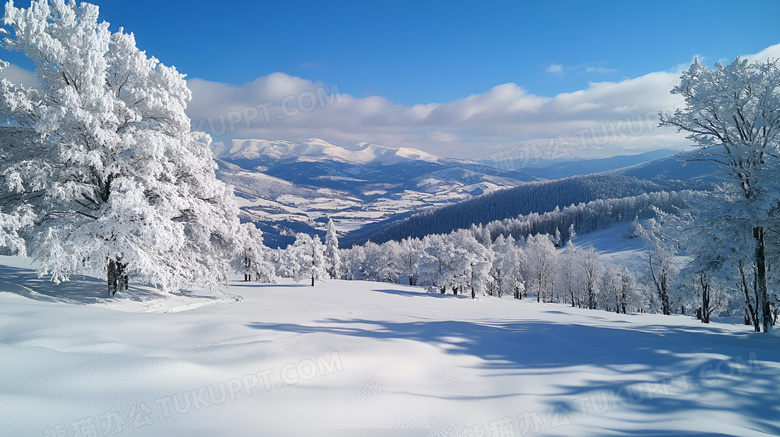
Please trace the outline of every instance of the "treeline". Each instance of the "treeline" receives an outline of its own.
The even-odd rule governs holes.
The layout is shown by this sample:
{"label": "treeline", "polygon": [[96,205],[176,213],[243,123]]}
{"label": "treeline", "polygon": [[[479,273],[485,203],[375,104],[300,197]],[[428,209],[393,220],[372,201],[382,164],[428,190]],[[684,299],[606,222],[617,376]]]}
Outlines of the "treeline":
{"label": "treeline", "polygon": [[615,199],[601,199],[575,205],[570,205],[562,209],[556,207],[553,211],[540,214],[533,213],[515,218],[493,221],[484,226],[493,238],[511,236],[517,240],[536,234],[560,235],[559,240],[569,241],[571,229],[578,233],[587,233],[606,228],[615,223],[653,217],[657,211],[670,212],[684,209],[700,192],[689,190],[677,191],[670,192],[662,191]]}
{"label": "treeline", "polygon": [[495,191],[460,203],[422,212],[390,224],[381,229],[369,228],[352,232],[342,239],[343,246],[362,244],[367,241],[380,242],[399,240],[410,237],[419,238],[432,234],[445,234],[457,229],[467,228],[473,224],[483,224],[538,212],[544,212],[601,199],[623,198],[664,191],[676,191],[699,187],[697,183],[676,181],[660,182],[652,182],[612,173],[578,176],[560,180],[530,183],[511,189]]}

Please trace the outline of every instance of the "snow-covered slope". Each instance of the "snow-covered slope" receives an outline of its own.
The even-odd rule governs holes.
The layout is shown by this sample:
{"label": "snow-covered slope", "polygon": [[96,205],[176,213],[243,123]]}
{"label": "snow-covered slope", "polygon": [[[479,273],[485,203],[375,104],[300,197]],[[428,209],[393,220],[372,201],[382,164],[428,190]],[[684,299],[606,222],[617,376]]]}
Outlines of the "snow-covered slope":
{"label": "snow-covered slope", "polygon": [[[508,299],[487,298],[474,301],[456,296],[430,295],[410,287],[379,283],[331,281],[312,288],[286,282],[276,286],[234,282],[228,290],[244,299],[194,298],[188,308],[179,295],[171,305],[138,288],[109,301],[102,301],[103,283],[81,279],[55,287],[12,259],[2,258],[0,270],[0,435],[17,437],[56,435],[204,436],[208,435],[341,436],[444,436],[481,435],[588,436],[603,435],[770,436],[780,434],[780,350],[777,337],[751,333],[748,326],[719,324],[704,325],[687,316],[623,315]],[[177,312],[137,312],[175,308]]]}

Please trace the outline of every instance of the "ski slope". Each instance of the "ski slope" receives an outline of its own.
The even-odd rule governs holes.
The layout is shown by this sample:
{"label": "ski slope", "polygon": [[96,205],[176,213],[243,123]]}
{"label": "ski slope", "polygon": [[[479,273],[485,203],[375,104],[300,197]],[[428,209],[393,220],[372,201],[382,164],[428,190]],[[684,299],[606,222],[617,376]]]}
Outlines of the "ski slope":
{"label": "ski slope", "polygon": [[21,259],[0,258],[0,436],[176,436],[180,435],[339,436],[586,436],[606,435],[765,436],[780,434],[780,336],[753,334],[747,326],[722,324],[704,325],[687,316],[622,315],[512,299],[484,298],[474,301],[459,296],[427,294],[416,288],[384,283],[331,281],[312,287],[286,282],[276,285],[235,282],[224,292],[163,295],[152,289],[137,287],[113,299],[104,299],[105,287],[101,281],[84,277],[59,286],[38,278]]}

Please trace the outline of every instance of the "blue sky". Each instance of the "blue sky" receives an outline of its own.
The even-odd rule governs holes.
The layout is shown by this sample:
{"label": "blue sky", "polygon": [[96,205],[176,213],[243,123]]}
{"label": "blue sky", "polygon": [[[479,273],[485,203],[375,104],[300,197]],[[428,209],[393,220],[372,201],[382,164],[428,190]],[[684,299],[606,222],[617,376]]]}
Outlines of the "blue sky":
{"label": "blue sky", "polygon": [[[549,96],[584,88],[589,81],[618,80],[673,68],[697,55],[710,59],[732,59],[740,54],[756,52],[780,41],[777,24],[780,19],[780,1],[706,1],[601,2],[581,1],[554,2],[374,1],[244,1],[224,2],[202,1],[130,1],[109,0],[98,1],[103,19],[136,33],[139,46],[194,78],[240,84],[277,71],[309,79],[339,84],[341,91],[357,96],[380,95],[398,103],[411,104],[449,101],[513,81],[532,93]],[[563,65],[562,75],[551,74],[546,71],[551,64]]]}
{"label": "blue sky", "polygon": [[[135,33],[139,47],[189,76],[195,94],[190,115],[194,121],[215,120],[227,113],[267,101],[280,102],[273,89],[294,94],[334,85],[345,98],[340,108],[322,108],[294,119],[211,133],[219,140],[254,137],[297,140],[312,136],[345,145],[363,140],[394,146],[410,146],[445,155],[469,157],[481,150],[501,151],[529,141],[541,144],[551,138],[577,139],[579,130],[621,120],[669,105],[668,89],[681,68],[698,55],[708,65],[740,55],[756,54],[780,42],[777,23],[780,18],[780,1],[530,2],[394,1],[146,1],[97,0],[102,19]],[[596,156],[638,152],[652,148],[681,146],[680,136],[656,137],[653,131],[653,140],[614,137],[614,144],[574,150],[573,155]],[[555,113],[576,108],[581,117],[555,118]],[[518,124],[530,124],[527,128],[510,129],[513,119],[506,114],[515,114]],[[622,96],[604,86],[594,90],[594,84],[613,84]],[[27,65],[14,56],[2,57],[23,66]],[[356,121],[349,119],[369,112],[370,117]],[[655,73],[666,73],[674,76],[645,78]],[[602,108],[602,113],[585,112],[585,108]],[[223,97],[227,94],[237,96],[231,103]],[[441,116],[458,110],[457,118]]]}

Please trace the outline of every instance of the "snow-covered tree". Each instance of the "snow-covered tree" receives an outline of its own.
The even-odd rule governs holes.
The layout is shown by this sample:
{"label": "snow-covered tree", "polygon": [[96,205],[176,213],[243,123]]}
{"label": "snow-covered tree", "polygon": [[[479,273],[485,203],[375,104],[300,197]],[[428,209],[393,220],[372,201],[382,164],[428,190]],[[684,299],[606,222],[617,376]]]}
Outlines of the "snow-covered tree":
{"label": "snow-covered tree", "polygon": [[486,238],[485,243],[481,243],[475,236],[473,232],[461,230],[452,233],[450,237],[453,245],[458,250],[465,250],[465,256],[460,260],[465,263],[464,280],[464,284],[471,292],[472,299],[476,298],[476,294],[484,294],[488,280],[493,258],[493,251],[484,245],[486,244],[490,245],[489,236],[484,234],[484,232],[479,232],[480,237]]}
{"label": "snow-covered tree", "polygon": [[526,262],[526,256],[521,245],[509,236],[507,239],[507,244],[511,243],[513,247],[504,256],[504,263],[506,270],[504,283],[506,284],[508,290],[515,299],[520,299],[527,294],[527,283],[526,279],[523,275],[524,270],[523,266]]}
{"label": "snow-covered tree", "polygon": [[430,235],[423,240],[424,249],[420,265],[420,285],[438,289],[443,294],[449,286],[455,294],[462,293],[468,285],[470,278],[469,270],[470,256],[466,250],[453,244],[452,238],[440,235]]}
{"label": "snow-covered tree", "polygon": [[285,262],[293,265],[294,278],[296,282],[311,279],[311,286],[314,286],[316,280],[324,280],[329,277],[326,267],[324,255],[324,247],[318,235],[313,237],[304,233],[297,233],[295,242],[285,250]]}
{"label": "snow-covered tree", "polygon": [[363,275],[363,265],[365,262],[365,250],[363,246],[354,246],[353,248],[341,250],[341,254],[342,264],[341,268],[344,273],[344,278],[348,280],[358,280],[365,279]]}
{"label": "snow-covered tree", "polygon": [[233,262],[234,270],[238,272],[243,273],[245,281],[255,281],[267,283],[275,283],[275,277],[274,265],[267,258],[267,253],[268,249],[263,244],[262,231],[256,227],[252,222],[242,224],[239,241],[242,247],[237,258]]}
{"label": "snow-covered tree", "polygon": [[406,276],[408,279],[409,285],[416,285],[419,278],[419,268],[423,252],[423,245],[421,240],[412,238],[408,238],[401,241],[398,248],[398,255],[400,274]]}
{"label": "snow-covered tree", "polygon": [[565,250],[559,255],[560,266],[556,280],[556,289],[561,301],[569,301],[572,307],[582,307],[585,300],[583,290],[583,274],[582,269],[578,267],[581,265],[582,249],[571,240],[567,244]]}
{"label": "snow-covered tree", "polygon": [[554,283],[558,265],[558,254],[552,241],[550,236],[546,234],[537,234],[531,236],[527,239],[524,249],[526,256],[526,277],[531,289],[536,295],[538,302],[543,302],[551,301],[553,297]]}
{"label": "snow-covered tree", "polygon": [[525,290],[525,283],[522,273],[522,251],[519,247],[514,239],[511,235],[506,238],[500,235],[493,244],[492,248],[494,255],[490,273],[492,280],[491,286],[499,298],[505,295],[510,295],[519,300],[522,294]]}
{"label": "snow-covered tree", "polygon": [[636,312],[643,312],[647,310],[648,304],[648,298],[642,293],[643,288],[638,286],[635,275],[625,267],[620,269],[620,273],[622,286],[619,301],[619,312],[625,314],[629,311]]}
{"label": "snow-covered tree", "polygon": [[608,311],[614,311],[617,313],[625,312],[627,305],[627,296],[624,296],[622,270],[619,266],[613,264],[605,263],[601,277],[600,292],[602,308]]}
{"label": "snow-covered tree", "polygon": [[675,261],[676,242],[667,238],[662,226],[656,219],[652,218],[635,227],[638,236],[642,238],[647,248],[648,273],[660,301],[662,313],[669,316],[672,312],[672,292],[674,285],[674,281],[679,269]]}
{"label": "snow-covered tree", "polygon": [[324,254],[328,273],[331,279],[337,279],[340,277],[341,261],[339,246],[336,229],[332,218],[329,218],[325,240],[325,250]]}
{"label": "snow-covered tree", "polygon": [[368,240],[363,246],[363,258],[360,267],[361,276],[360,279],[375,281],[385,281],[384,274],[381,270],[384,268],[383,264],[386,256],[381,246]]}
{"label": "snow-covered tree", "polygon": [[777,60],[751,63],[746,60],[738,58],[727,66],[717,63],[714,70],[702,65],[696,60],[681,77],[681,81],[671,92],[685,97],[685,107],[672,114],[662,114],[662,124],[675,127],[688,133],[688,137],[700,147],[697,159],[716,162],[720,165],[722,178],[740,198],[739,206],[726,211],[722,219],[740,223],[749,235],[755,269],[759,311],[764,332],[768,332],[773,324],[768,257],[772,250],[768,243],[777,220],[780,191],[777,182],[780,162],[780,75]]}
{"label": "snow-covered tree", "polygon": [[50,273],[55,281],[65,280],[75,272],[106,275],[110,296],[131,279],[172,291],[186,285],[217,286],[226,283],[228,266],[235,253],[234,237],[238,231],[238,210],[229,187],[217,180],[207,135],[191,131],[185,109],[191,95],[182,74],[137,49],[134,36],[121,30],[111,33],[106,22],[98,22],[98,9],[96,5],[55,0],[34,1],[27,10],[7,4],[3,23],[11,30],[4,47],[24,52],[33,61],[41,88],[25,88],[0,79],[0,111],[11,119],[17,136],[24,137],[24,147],[9,147],[3,157],[2,212],[19,218],[24,207],[35,216],[35,225],[22,228],[28,254],[40,264],[39,274]]}
{"label": "snow-covered tree", "polygon": [[580,268],[582,272],[582,278],[584,282],[586,300],[588,309],[598,309],[598,303],[599,287],[601,284],[601,277],[603,273],[603,265],[597,252],[591,247],[581,251],[578,259]]}

